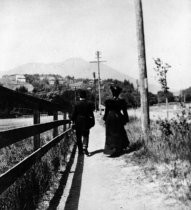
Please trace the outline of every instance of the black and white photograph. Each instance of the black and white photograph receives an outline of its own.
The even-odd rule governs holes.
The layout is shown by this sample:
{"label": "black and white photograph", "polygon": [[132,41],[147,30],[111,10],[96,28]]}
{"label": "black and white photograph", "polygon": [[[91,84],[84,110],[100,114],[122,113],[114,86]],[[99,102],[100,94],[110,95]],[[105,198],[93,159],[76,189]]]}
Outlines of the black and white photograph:
{"label": "black and white photograph", "polygon": [[0,210],[191,210],[191,42],[191,0],[0,0]]}

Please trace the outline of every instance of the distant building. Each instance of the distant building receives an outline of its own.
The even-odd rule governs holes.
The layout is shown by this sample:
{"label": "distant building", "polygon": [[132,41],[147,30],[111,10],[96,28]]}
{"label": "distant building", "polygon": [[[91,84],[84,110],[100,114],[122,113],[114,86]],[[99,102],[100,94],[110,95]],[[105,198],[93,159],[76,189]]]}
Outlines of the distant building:
{"label": "distant building", "polygon": [[3,75],[1,80],[0,78],[0,84],[5,87],[10,89],[15,90],[23,86],[24,87],[29,91],[27,92],[32,92],[34,88],[33,85],[30,84],[26,82],[26,79],[24,75],[20,74],[14,74],[12,75]]}
{"label": "distant building", "polygon": [[56,80],[57,79],[53,76],[49,75],[40,75],[40,80],[47,80],[50,85],[54,85]]}
{"label": "distant building", "polygon": [[64,78],[60,76],[59,77],[58,75],[57,80],[60,85],[63,85],[65,82]]}
{"label": "distant building", "polygon": [[54,76],[48,76],[47,79],[50,85],[54,85],[56,80]]}
{"label": "distant building", "polygon": [[48,75],[40,75],[40,80],[47,80],[50,85],[54,85],[57,81],[58,83],[59,84],[61,85],[65,83],[64,79],[62,79],[64,78],[59,75],[58,76]]}
{"label": "distant building", "polygon": [[94,84],[94,80],[89,80],[88,84],[91,86],[95,85]]}
{"label": "distant building", "polygon": [[80,81],[75,83],[69,84],[69,87],[72,89],[82,89],[84,86],[83,81]]}
{"label": "distant building", "polygon": [[22,74],[14,74],[12,75],[4,75],[3,74],[2,79],[8,82],[10,81],[18,83],[26,83],[26,79],[24,75]]}
{"label": "distant building", "polygon": [[75,78],[70,76],[66,76],[64,79],[67,84],[71,84],[75,83]]}

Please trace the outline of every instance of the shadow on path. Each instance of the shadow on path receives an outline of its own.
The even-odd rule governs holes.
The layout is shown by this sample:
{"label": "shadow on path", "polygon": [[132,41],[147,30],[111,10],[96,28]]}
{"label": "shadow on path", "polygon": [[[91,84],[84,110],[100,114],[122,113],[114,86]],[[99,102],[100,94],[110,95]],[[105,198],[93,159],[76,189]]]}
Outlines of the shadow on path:
{"label": "shadow on path", "polygon": [[56,210],[59,204],[61,198],[63,194],[64,189],[69,175],[72,165],[73,164],[76,151],[76,145],[75,145],[72,152],[70,159],[64,172],[63,173],[62,177],[60,181],[59,186],[49,204],[49,206],[47,210]]}
{"label": "shadow on path", "polygon": [[84,164],[84,155],[79,155],[78,158],[76,167],[73,178],[71,187],[68,198],[67,199],[64,210],[78,210],[79,198],[80,198],[81,186],[82,177]]}

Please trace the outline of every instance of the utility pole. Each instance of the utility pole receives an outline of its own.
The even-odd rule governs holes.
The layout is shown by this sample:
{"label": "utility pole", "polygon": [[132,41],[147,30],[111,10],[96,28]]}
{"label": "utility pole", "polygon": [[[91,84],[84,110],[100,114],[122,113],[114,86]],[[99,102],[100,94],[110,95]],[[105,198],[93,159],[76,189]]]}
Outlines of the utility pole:
{"label": "utility pole", "polygon": [[183,102],[185,106],[186,100],[186,92],[182,90],[180,92],[180,100],[182,104]]}
{"label": "utility pole", "polygon": [[75,104],[77,100],[76,91],[76,85],[74,90],[75,96]]}
{"label": "utility pole", "polygon": [[147,77],[146,58],[145,47],[144,30],[143,13],[142,8],[142,4],[141,0],[135,0],[136,21],[138,47],[138,53],[139,71],[140,87],[141,107],[141,118],[142,130],[145,141],[147,138],[147,132],[149,128],[150,121],[149,117],[149,113],[148,94],[148,81]]}
{"label": "utility pole", "polygon": [[184,96],[183,94],[184,98],[184,106],[186,102],[186,92],[184,90]]}
{"label": "utility pole", "polygon": [[100,57],[101,59],[100,55],[100,51],[97,51],[96,54],[97,61],[90,61],[90,63],[97,63],[98,65],[98,89],[99,103],[99,110],[101,115],[101,94],[100,79],[100,63],[103,62],[107,62],[102,60],[101,62]]}
{"label": "utility pole", "polygon": [[140,80],[136,79],[136,88],[137,94],[139,91],[139,81]]}
{"label": "utility pole", "polygon": [[95,111],[97,111],[97,107],[96,96],[96,91],[97,93],[96,88],[96,74],[97,73],[93,72],[94,84],[94,92],[95,102],[94,100],[95,106]]}

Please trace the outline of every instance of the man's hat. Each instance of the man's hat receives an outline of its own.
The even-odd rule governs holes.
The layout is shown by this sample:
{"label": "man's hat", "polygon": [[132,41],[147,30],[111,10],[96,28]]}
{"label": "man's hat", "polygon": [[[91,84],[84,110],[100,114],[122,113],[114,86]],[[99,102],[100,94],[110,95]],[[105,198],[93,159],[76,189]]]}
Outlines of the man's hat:
{"label": "man's hat", "polygon": [[86,98],[87,94],[86,96],[86,91],[85,90],[81,90],[79,94],[80,98]]}

